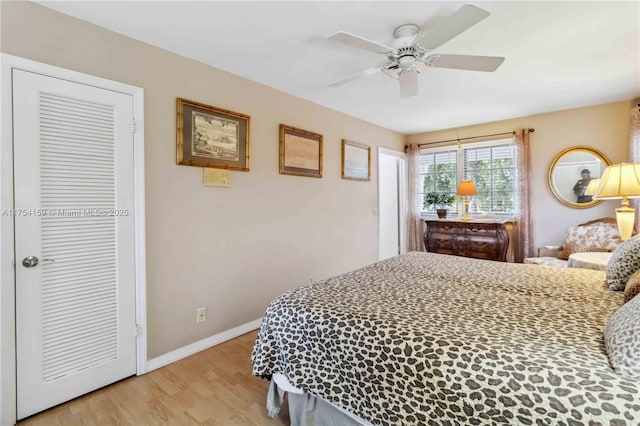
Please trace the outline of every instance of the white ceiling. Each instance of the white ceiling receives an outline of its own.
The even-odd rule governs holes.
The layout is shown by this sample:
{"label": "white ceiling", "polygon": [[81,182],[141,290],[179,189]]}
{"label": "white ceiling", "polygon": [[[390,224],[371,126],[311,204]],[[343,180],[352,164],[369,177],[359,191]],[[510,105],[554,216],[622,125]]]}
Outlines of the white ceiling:
{"label": "white ceiling", "polygon": [[338,88],[329,88],[327,83],[385,61],[381,56],[326,40],[333,32],[344,31],[385,44],[391,44],[394,27],[412,22],[424,29],[466,4],[458,1],[432,2],[370,1],[348,2],[138,2],[39,2],[44,6],[230,72],[392,130],[407,134],[524,116],[538,113],[629,99],[640,96],[640,2],[597,2],[477,1],[472,3],[491,12],[491,16],[434,51],[438,53],[502,56],[507,59],[495,73],[487,73],[431,68],[419,76],[420,96],[401,100],[397,82],[381,72]]}

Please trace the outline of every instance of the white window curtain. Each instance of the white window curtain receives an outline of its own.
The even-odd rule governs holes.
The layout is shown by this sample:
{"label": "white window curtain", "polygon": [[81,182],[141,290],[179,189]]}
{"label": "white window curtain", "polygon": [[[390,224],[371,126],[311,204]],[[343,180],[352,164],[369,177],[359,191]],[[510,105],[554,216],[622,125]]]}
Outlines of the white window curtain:
{"label": "white window curtain", "polygon": [[420,215],[422,204],[422,200],[418,200],[419,184],[419,169],[420,149],[417,144],[410,144],[407,148],[408,196],[408,204],[406,226],[406,239],[407,251],[424,251],[423,232],[423,224]]}
{"label": "white window curtain", "polygon": [[513,247],[514,251],[514,261],[520,263],[526,258],[532,256],[533,250],[531,212],[530,192],[528,183],[530,172],[529,135],[533,130],[531,129],[522,129],[515,131],[518,167],[518,178],[516,191],[518,208],[514,233],[515,239]]}
{"label": "white window curtain", "polygon": [[[632,163],[640,163],[640,105],[637,101],[631,111],[630,145],[630,157]],[[640,211],[640,199],[636,198],[631,200],[631,207],[635,208],[637,212]],[[635,219],[635,229],[640,231],[640,215],[636,212]]]}

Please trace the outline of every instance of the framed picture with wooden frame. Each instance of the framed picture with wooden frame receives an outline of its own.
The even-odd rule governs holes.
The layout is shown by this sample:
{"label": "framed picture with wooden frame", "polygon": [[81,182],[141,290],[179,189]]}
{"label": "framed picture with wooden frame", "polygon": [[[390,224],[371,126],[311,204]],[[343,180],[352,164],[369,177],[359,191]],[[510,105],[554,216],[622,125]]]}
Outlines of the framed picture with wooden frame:
{"label": "framed picture with wooden frame", "polygon": [[177,102],[177,164],[183,165],[244,171],[249,171],[250,123],[250,116],[184,99],[178,97]]}
{"label": "framed picture with wooden frame", "polygon": [[371,147],[364,144],[343,139],[342,142],[342,179],[364,181],[370,181],[371,155]]}
{"label": "framed picture with wooden frame", "polygon": [[313,177],[322,178],[323,148],[323,135],[290,126],[282,124],[280,124],[279,165],[279,170],[280,174],[284,174]]}

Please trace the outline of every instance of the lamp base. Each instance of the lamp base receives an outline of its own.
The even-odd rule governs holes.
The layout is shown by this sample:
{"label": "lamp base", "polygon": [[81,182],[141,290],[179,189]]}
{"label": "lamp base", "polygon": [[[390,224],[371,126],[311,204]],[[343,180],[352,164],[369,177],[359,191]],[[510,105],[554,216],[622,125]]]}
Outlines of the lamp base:
{"label": "lamp base", "polygon": [[632,234],[635,220],[635,209],[624,206],[616,209],[616,218],[621,240],[626,240],[630,238]]}
{"label": "lamp base", "polygon": [[469,214],[469,196],[465,196],[465,215],[463,219],[465,221],[470,221],[471,219],[470,215]]}

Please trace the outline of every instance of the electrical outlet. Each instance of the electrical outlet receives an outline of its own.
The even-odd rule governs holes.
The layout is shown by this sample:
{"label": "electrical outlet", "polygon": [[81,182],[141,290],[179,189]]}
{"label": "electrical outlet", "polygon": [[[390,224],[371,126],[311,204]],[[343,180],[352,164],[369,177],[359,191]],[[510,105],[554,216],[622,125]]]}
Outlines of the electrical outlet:
{"label": "electrical outlet", "polygon": [[205,307],[200,307],[202,308],[198,308],[196,312],[197,315],[196,320],[197,323],[206,321],[207,316]]}

